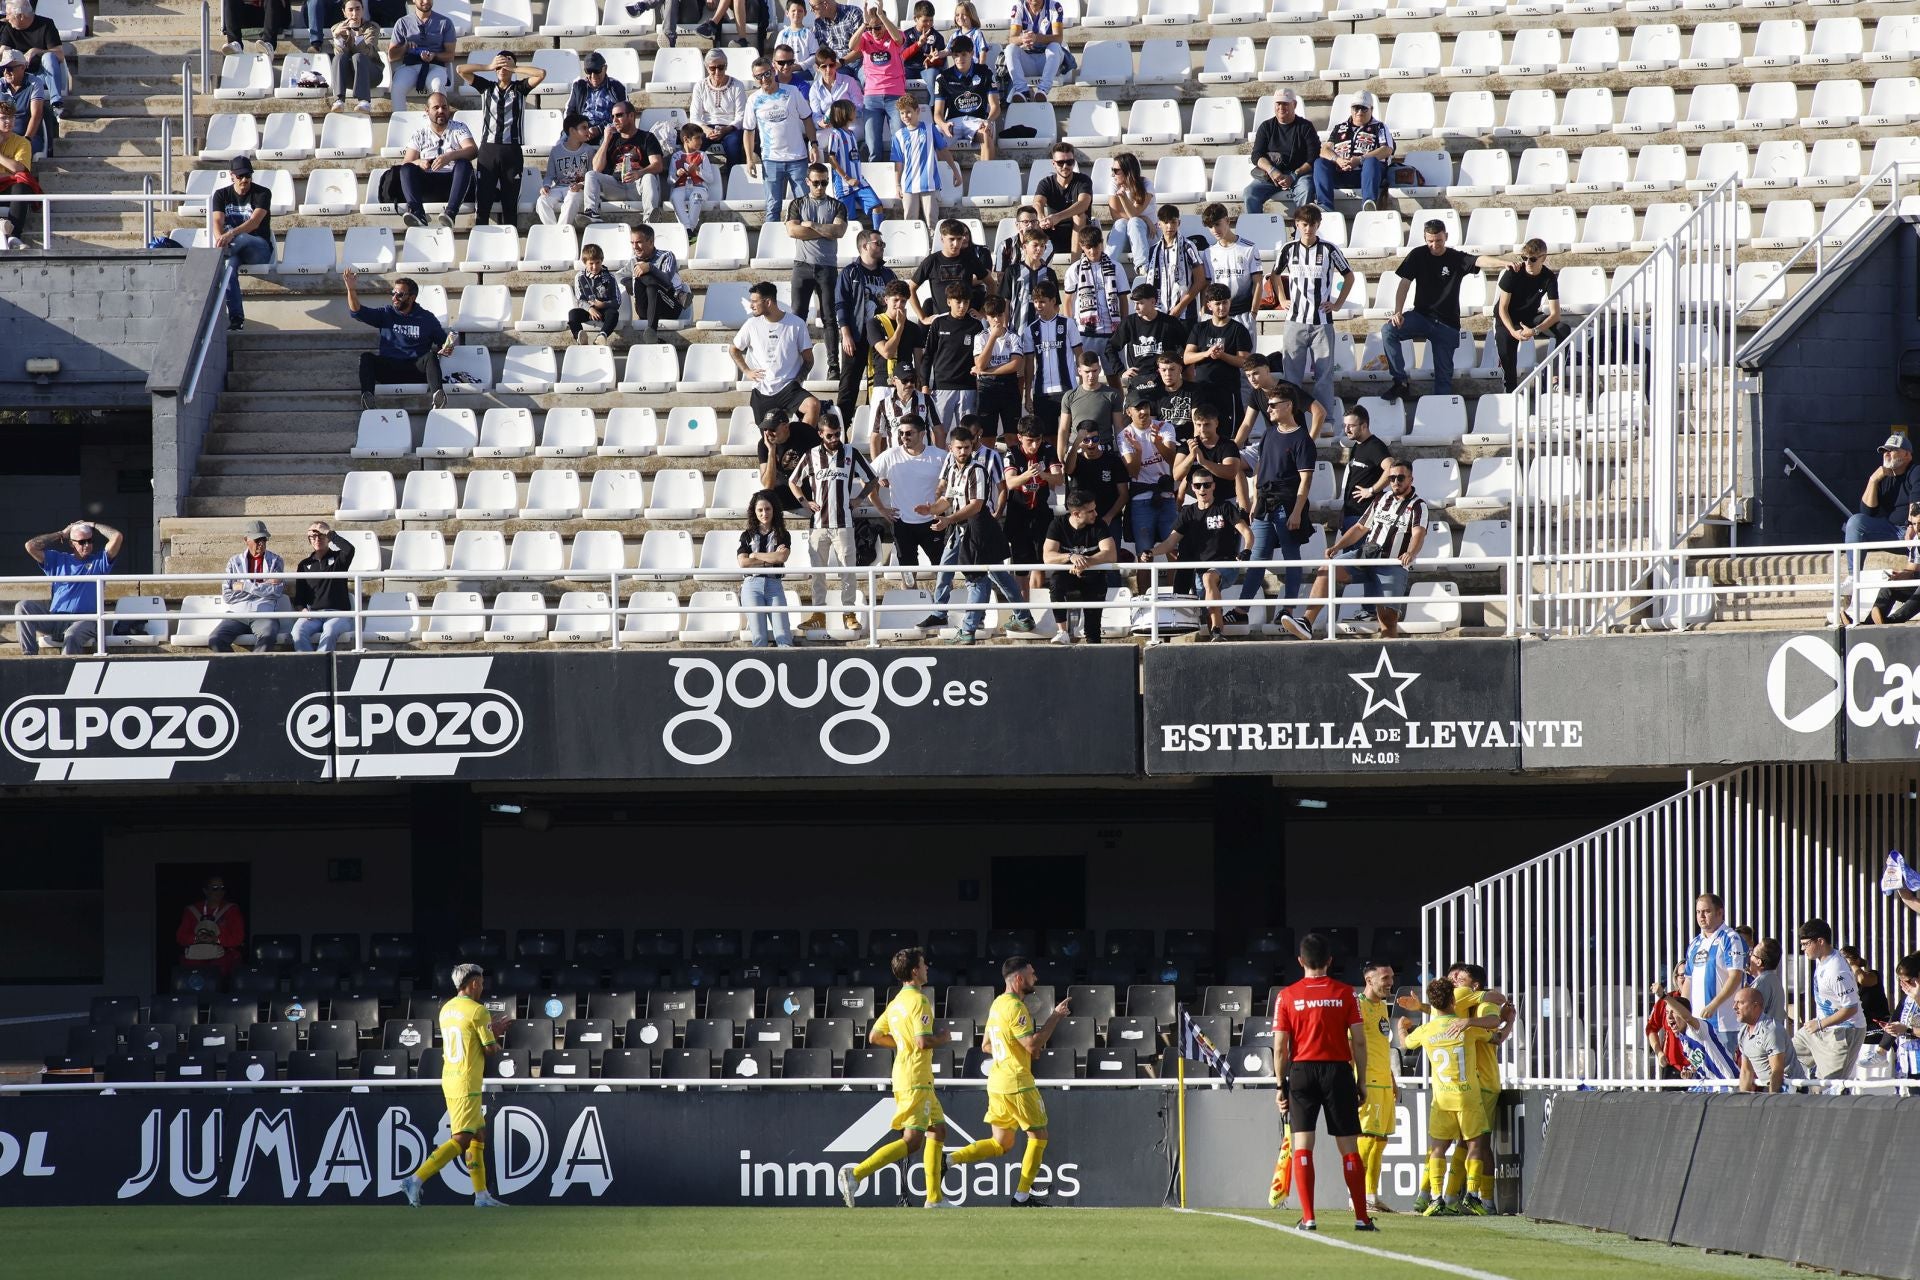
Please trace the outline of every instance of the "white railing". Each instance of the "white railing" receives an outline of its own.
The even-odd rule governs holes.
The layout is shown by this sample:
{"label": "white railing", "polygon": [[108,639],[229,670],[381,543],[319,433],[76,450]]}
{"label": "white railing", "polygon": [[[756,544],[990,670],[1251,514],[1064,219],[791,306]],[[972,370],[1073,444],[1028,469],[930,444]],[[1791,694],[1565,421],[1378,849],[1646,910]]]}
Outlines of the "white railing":
{"label": "white railing", "polygon": [[1668,980],[1694,933],[1694,900],[1703,891],[1722,895],[1729,925],[1752,925],[1759,938],[1780,940],[1790,1016],[1801,1018],[1810,978],[1795,946],[1796,930],[1807,919],[1823,918],[1832,926],[1835,946],[1853,944],[1890,985],[1893,962],[1920,946],[1920,916],[1884,899],[1877,884],[1888,849],[1915,850],[1920,808],[1914,801],[1920,766],[1755,765],[1703,783],[1571,843],[1426,905],[1422,921],[1423,972],[1432,976],[1458,960],[1485,965],[1490,986],[1515,997],[1515,1031],[1502,1047],[1503,1078],[1511,1085],[1650,1080],[1658,1073],[1643,1030],[1650,1007],[1649,983]]}
{"label": "white railing", "polygon": [[98,205],[138,207],[142,212],[146,229],[151,232],[151,212],[157,207],[203,202],[207,197],[155,191],[149,189],[135,192],[107,193],[22,193],[6,197],[9,203],[41,206],[42,248],[51,251],[54,232],[54,210],[56,206]]}
{"label": "white railing", "polygon": [[[1836,211],[1824,214],[1820,231],[1794,253],[1759,287],[1742,293],[1738,314],[1743,316],[1750,310],[1763,305],[1771,292],[1778,300],[1788,273],[1798,267],[1811,254],[1815,279],[1827,269],[1835,252],[1868,229],[1876,216],[1897,216],[1901,208],[1903,183],[1920,181],[1920,166],[1896,161],[1888,164],[1864,180],[1854,197]],[[1877,205],[1873,195],[1883,183],[1887,189],[1884,207]]]}

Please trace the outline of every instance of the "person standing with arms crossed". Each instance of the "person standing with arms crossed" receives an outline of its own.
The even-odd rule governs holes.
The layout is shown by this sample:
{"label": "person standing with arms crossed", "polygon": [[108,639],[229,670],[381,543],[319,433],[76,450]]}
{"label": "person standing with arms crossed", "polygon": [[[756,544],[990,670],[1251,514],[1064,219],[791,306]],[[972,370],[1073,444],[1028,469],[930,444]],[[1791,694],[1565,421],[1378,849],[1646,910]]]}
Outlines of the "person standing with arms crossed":
{"label": "person standing with arms crossed", "polygon": [[443,1005],[438,1018],[443,1044],[442,1084],[448,1112],[449,1140],[441,1144],[402,1185],[409,1205],[420,1208],[425,1184],[457,1156],[465,1155],[475,1194],[475,1207],[508,1207],[487,1191],[482,1086],[486,1058],[500,1051],[489,1009],[479,1001],[486,981],[483,968],[471,963],[456,966],[451,976],[457,993]]}
{"label": "person standing with arms crossed", "polygon": [[1297,959],[1306,977],[1280,991],[1274,1002],[1274,1070],[1280,1082],[1277,1098],[1278,1111],[1293,1131],[1295,1178],[1303,1213],[1298,1229],[1316,1232],[1313,1148],[1322,1112],[1342,1158],[1343,1175],[1355,1214],[1355,1231],[1378,1231],[1367,1207],[1363,1166],[1356,1147],[1360,1133],[1358,1080],[1367,1074],[1367,1044],[1352,986],[1327,976],[1332,957],[1327,939],[1314,932],[1302,938]]}

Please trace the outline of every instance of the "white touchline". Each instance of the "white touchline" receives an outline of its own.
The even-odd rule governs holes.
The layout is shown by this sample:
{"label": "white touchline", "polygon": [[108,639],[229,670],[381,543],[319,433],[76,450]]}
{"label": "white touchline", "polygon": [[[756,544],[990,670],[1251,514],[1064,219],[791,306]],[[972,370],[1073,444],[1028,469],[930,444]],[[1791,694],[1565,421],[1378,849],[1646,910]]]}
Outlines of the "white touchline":
{"label": "white touchline", "polygon": [[1510,1280],[1499,1274],[1454,1264],[1397,1253],[1356,1243],[1315,1232],[1303,1232],[1280,1223],[1239,1214],[1214,1211],[1175,1208],[1173,1212],[1203,1215],[1243,1222],[1281,1232],[1291,1238],[1361,1253],[1389,1260],[1478,1280]]}

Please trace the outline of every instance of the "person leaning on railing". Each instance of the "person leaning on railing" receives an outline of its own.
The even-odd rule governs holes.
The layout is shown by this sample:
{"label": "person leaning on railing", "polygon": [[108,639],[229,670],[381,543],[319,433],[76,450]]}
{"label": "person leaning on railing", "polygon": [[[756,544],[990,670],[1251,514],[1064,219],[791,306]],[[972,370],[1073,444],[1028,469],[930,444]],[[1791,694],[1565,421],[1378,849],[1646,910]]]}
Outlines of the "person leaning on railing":
{"label": "person leaning on railing", "polygon": [[[55,582],[49,601],[23,600],[15,604],[16,630],[23,655],[37,655],[40,641],[59,642],[65,655],[93,653],[98,639],[99,583],[89,581]],[[124,545],[124,534],[100,521],[79,520],[58,531],[37,536],[25,543],[25,550],[48,577],[54,579],[104,576],[111,573]],[[68,621],[29,623],[24,619],[35,616],[65,617]]]}

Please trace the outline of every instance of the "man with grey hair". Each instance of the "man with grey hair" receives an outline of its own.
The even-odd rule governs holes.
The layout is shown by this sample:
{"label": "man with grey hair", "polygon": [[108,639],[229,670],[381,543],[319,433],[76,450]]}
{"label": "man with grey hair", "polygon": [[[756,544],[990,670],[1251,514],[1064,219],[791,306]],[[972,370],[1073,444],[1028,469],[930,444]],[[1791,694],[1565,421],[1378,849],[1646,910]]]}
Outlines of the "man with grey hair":
{"label": "man with grey hair", "polygon": [[69,52],[53,19],[37,15],[31,0],[5,0],[5,23],[0,25],[0,49],[16,50],[26,58],[29,72],[44,77],[50,86],[50,104],[57,115],[72,84],[72,73],[68,62]]}
{"label": "man with grey hair", "polygon": [[[124,545],[124,534],[100,521],[77,520],[61,530],[31,538],[24,546],[27,553],[55,583],[49,601],[23,600],[15,605],[16,629],[23,655],[36,656],[41,639],[60,643],[66,655],[93,653],[99,637],[94,615],[99,606],[99,584],[92,582],[59,582],[64,578],[103,576],[111,572]],[[67,620],[32,624],[23,619],[36,616],[62,618]]]}
{"label": "man with grey hair", "polygon": [[209,637],[209,646],[214,652],[232,653],[235,640],[250,631],[255,637],[255,650],[262,653],[272,648],[285,625],[280,619],[252,615],[291,611],[284,590],[284,558],[268,549],[269,532],[264,522],[255,518],[243,529],[244,549],[230,557],[221,596],[228,613],[235,615],[218,624]]}
{"label": "man with grey hair", "polygon": [[1253,137],[1252,158],[1255,175],[1243,192],[1247,214],[1263,213],[1267,202],[1277,198],[1289,216],[1313,198],[1313,167],[1320,153],[1320,140],[1316,127],[1298,112],[1298,96],[1294,89],[1284,86],[1274,96],[1274,115],[1260,124]]}
{"label": "man with grey hair", "polygon": [[306,575],[349,571],[356,549],[324,520],[314,520],[306,531],[310,552],[295,568],[299,577],[294,587],[293,608],[307,615],[294,621],[292,637],[297,652],[334,652],[339,641],[354,634],[354,622],[349,614],[355,600],[352,581],[342,578],[311,578]]}
{"label": "man with grey hair", "polygon": [[507,1019],[495,1019],[481,1000],[485,984],[485,972],[478,964],[464,963],[455,967],[451,973],[455,994],[441,1008],[438,1018],[442,1044],[442,1086],[448,1114],[449,1139],[440,1145],[402,1185],[409,1205],[420,1208],[426,1184],[455,1158],[464,1155],[472,1183],[475,1207],[506,1207],[488,1192],[482,1099],[485,1059],[499,1051],[498,1037]]}

